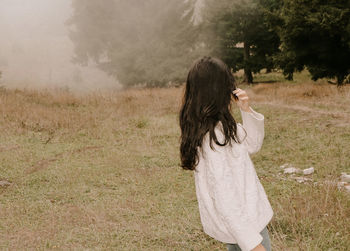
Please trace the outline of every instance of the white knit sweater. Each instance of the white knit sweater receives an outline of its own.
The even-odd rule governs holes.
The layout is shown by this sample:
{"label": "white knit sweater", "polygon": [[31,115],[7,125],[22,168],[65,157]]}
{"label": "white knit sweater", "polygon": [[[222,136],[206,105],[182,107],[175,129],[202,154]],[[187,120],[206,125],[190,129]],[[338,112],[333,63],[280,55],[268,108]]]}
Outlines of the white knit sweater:
{"label": "white knit sweater", "polygon": [[[264,116],[251,108],[253,112],[246,112],[240,109],[242,117],[243,124],[237,123],[237,133],[239,138],[243,140],[242,144],[238,144],[232,141],[232,146],[219,146],[213,142],[214,152],[209,145],[209,133],[204,137],[202,145],[202,152],[199,147],[199,162],[194,173],[197,197],[201,221],[203,226],[204,232],[215,239],[225,243],[237,243],[243,251],[249,251],[256,247],[263,239],[260,233],[273,217],[273,211],[264,189],[257,175],[253,164],[249,155],[259,151],[262,145],[264,137]],[[224,135],[222,131],[222,125],[220,121],[215,129],[216,136],[219,142],[224,142]]]}

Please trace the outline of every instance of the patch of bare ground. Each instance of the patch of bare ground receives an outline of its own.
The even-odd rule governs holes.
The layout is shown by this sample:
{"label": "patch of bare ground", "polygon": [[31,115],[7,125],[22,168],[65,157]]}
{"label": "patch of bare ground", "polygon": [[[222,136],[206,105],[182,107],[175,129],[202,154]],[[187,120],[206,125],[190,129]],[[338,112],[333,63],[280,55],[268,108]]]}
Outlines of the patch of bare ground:
{"label": "patch of bare ground", "polygon": [[328,116],[333,126],[343,127],[350,124],[350,86],[346,85],[340,88],[333,85],[318,83],[306,82],[304,83],[299,83],[287,84],[289,83],[259,84],[255,85],[247,90],[251,97],[253,103],[271,106],[278,108],[287,109],[302,112],[309,117]]}

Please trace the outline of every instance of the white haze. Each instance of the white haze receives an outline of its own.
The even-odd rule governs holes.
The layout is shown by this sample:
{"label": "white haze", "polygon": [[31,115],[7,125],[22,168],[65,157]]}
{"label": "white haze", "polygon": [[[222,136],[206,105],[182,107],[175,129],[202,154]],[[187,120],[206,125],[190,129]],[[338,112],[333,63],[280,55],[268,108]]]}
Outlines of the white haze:
{"label": "white haze", "polygon": [[87,67],[78,66],[72,63],[71,59],[73,55],[73,45],[68,36],[68,28],[64,23],[70,16],[72,12],[71,5],[71,0],[0,0],[0,72],[2,72],[2,76],[0,80],[0,85],[10,88],[67,88],[73,91],[84,92],[99,89],[116,88],[120,87],[116,80],[108,76],[103,72],[97,69],[92,63]]}

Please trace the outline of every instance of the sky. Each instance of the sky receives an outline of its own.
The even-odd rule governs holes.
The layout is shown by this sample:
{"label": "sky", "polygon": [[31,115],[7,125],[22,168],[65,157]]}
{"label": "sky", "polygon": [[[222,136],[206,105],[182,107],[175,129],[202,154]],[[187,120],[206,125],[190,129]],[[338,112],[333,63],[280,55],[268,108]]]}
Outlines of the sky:
{"label": "sky", "polygon": [[0,70],[2,74],[0,81],[0,85],[11,88],[68,88],[73,91],[89,91],[99,89],[119,88],[120,86],[117,81],[96,68],[92,63],[87,67],[78,66],[72,63],[71,59],[73,55],[73,45],[68,36],[68,28],[65,23],[72,13],[71,4],[71,0],[0,0]]}

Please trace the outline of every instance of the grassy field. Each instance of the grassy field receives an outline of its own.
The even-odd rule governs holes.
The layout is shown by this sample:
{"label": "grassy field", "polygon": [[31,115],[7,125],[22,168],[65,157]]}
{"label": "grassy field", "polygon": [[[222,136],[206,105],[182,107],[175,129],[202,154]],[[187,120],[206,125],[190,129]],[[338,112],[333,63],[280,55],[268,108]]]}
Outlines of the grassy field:
{"label": "grassy field", "polygon": [[[126,90],[121,92],[97,93],[86,95],[76,95],[62,91],[54,93],[46,91],[0,90],[0,180],[3,184],[0,188],[0,250],[225,250],[225,245],[210,238],[202,231],[195,191],[193,173],[179,168],[179,129],[177,117],[183,92],[182,88]],[[294,82],[263,83],[252,86],[240,85],[251,96],[251,107],[265,115],[265,139],[261,152],[251,155],[259,177],[267,193],[274,210],[274,216],[268,227],[274,250],[350,250],[350,193],[338,188],[332,181],[338,181],[341,172],[350,172],[350,85],[340,89],[321,81],[314,83],[306,80],[305,75],[298,75]],[[289,163],[299,168],[315,167],[315,173],[311,175],[312,181],[300,183],[280,171],[280,165]],[[273,77],[278,81],[281,77],[274,73],[269,76],[258,76],[258,82]],[[237,107],[233,107],[234,118],[241,120]]]}

